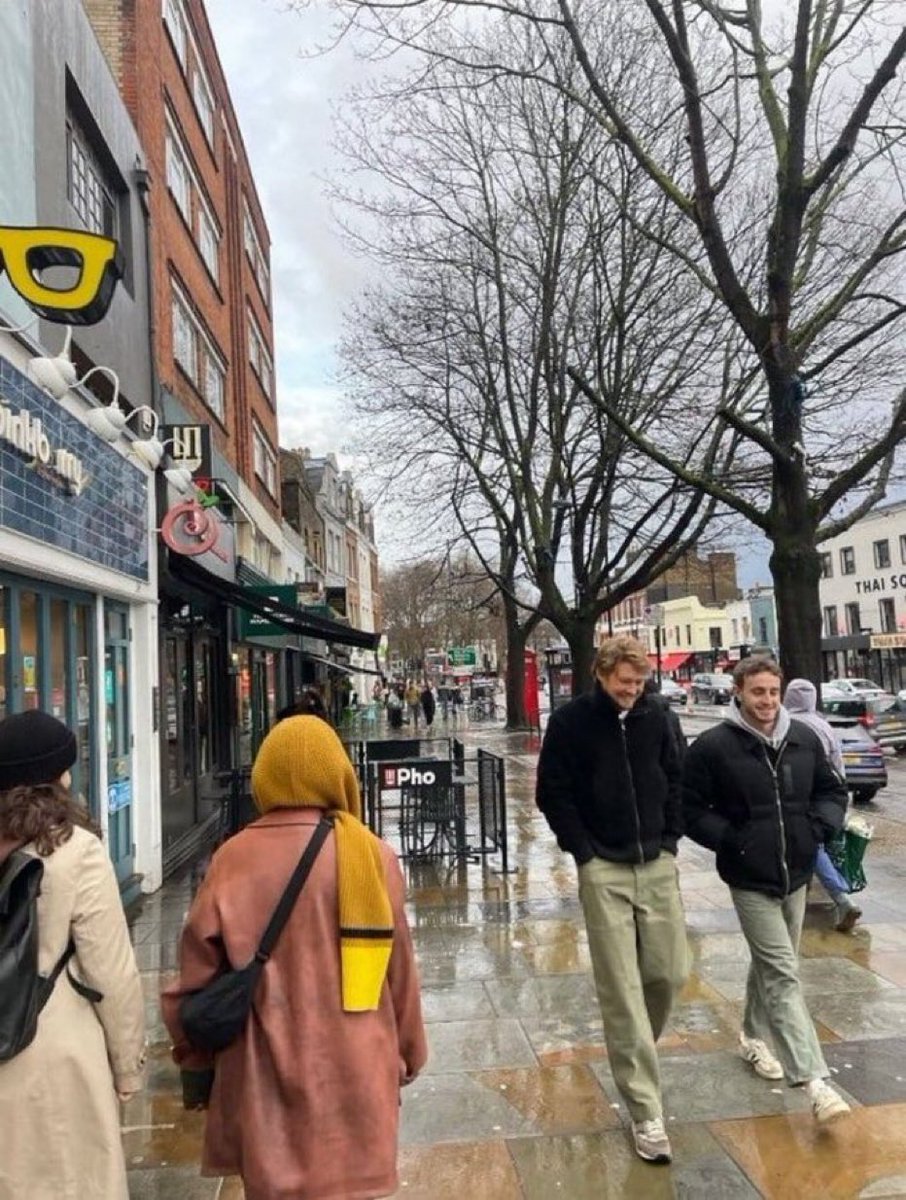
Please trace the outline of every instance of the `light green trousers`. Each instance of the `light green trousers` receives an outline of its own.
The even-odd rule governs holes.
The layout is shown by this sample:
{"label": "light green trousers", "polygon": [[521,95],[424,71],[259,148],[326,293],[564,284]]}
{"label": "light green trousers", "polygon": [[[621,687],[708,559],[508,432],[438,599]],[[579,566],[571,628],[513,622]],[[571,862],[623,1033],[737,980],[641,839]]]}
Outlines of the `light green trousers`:
{"label": "light green trousers", "polygon": [[751,963],[747,979],[744,1030],[746,1036],[773,1044],[790,1085],[802,1084],[829,1075],[814,1025],[807,1008],[800,984],[798,951],[806,904],[807,886],[782,899],[749,890],[731,889],[731,894],[751,955]]}
{"label": "light green trousers", "polygon": [[675,857],[663,851],[657,860],[642,865],[620,864],[596,858],[578,868],[581,901],[587,926],[591,956],[606,1045],[615,1083],[634,1121],[650,1120],[663,1114],[656,1043],[665,1026],[672,1004],[688,975],[689,959]]}

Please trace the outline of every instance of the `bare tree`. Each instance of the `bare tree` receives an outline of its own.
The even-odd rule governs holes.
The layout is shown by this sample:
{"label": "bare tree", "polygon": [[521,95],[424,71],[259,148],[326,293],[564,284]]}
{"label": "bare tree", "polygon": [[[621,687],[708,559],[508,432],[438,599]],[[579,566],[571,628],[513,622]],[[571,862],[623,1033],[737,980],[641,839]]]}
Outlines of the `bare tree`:
{"label": "bare tree", "polygon": [[[641,454],[596,397],[604,396],[625,425],[653,437],[669,402],[694,410],[701,383],[715,379],[729,400],[737,386],[723,366],[730,349],[714,300],[697,286],[692,269],[664,247],[681,239],[680,219],[629,154],[610,143],[583,105],[532,80],[503,76],[475,89],[456,65],[435,64],[393,100],[392,138],[384,140],[372,119],[374,104],[347,143],[354,165],[379,174],[383,191],[357,201],[374,225],[363,240],[382,263],[387,281],[353,312],[344,349],[363,430],[396,479],[420,469],[433,478],[506,603],[511,640],[528,635],[515,618],[526,602],[516,591],[517,565],[538,594],[528,616],[549,618],[571,645],[578,687],[589,682],[594,626],[601,614],[673,563],[701,534],[716,504]],[[690,444],[718,476],[730,461],[736,436],[720,416],[704,437],[700,424],[688,423]],[[537,35],[530,29],[502,50],[513,70],[537,53]],[[560,547],[570,557],[570,582],[565,586]],[[614,214],[610,194],[620,195],[623,209]],[[594,403],[586,398],[585,380],[594,381]],[[641,228],[660,231],[662,245]]]}
{"label": "bare tree", "polygon": [[[906,301],[903,267],[906,233],[903,66],[906,49],[902,4],[886,0],[740,0],[735,6],[716,0],[605,0],[577,5],[568,0],[336,0],[341,17],[387,44],[414,47],[472,70],[476,85],[512,70],[486,33],[496,14],[507,29],[530,23],[544,48],[517,71],[574,97],[656,188],[679,223],[671,229],[652,226],[647,215],[634,214],[615,196],[613,206],[645,236],[687,267],[703,292],[717,297],[740,336],[734,368],[733,394],[712,386],[709,402],[690,414],[704,433],[719,419],[740,439],[742,476],[714,472],[715,454],[688,456],[688,439],[655,438],[617,405],[583,365],[570,363],[570,377],[629,443],[678,480],[707,494],[763,531],[771,543],[781,656],[788,671],[815,679],[820,677],[819,541],[845,530],[885,494],[906,429],[906,397],[899,368]],[[583,85],[550,52],[567,33]],[[668,423],[685,411],[674,398],[664,405]]]}

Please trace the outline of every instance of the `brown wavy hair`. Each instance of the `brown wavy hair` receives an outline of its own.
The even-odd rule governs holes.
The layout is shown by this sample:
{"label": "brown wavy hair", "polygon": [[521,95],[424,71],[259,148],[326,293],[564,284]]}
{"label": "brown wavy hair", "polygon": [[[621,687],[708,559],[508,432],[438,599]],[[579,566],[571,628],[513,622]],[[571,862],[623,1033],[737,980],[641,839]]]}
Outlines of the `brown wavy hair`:
{"label": "brown wavy hair", "polygon": [[39,855],[45,858],[71,838],[74,827],[84,828],[100,838],[101,833],[85,806],[74,798],[70,791],[57,781],[47,784],[18,786],[0,794],[0,838],[25,844],[33,842]]}

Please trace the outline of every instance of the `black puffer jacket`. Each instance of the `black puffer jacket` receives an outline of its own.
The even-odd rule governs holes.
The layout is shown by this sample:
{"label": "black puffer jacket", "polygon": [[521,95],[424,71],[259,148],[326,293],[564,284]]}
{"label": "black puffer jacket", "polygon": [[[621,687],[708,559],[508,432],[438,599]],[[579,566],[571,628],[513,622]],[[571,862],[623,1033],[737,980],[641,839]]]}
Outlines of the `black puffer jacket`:
{"label": "black puffer jacket", "polygon": [[699,736],[692,744],[683,763],[683,804],[686,833],[696,842],[716,852],[719,876],[730,886],[783,897],[807,883],[813,871],[817,848],[829,833],[842,827],[846,803],[846,789],[830,766],[817,736],[806,726],[794,720],[780,748],[774,752],[754,733],[726,720]]}
{"label": "black puffer jacket", "polygon": [[581,864],[596,856],[613,861],[638,863],[655,859],[664,848],[674,854],[682,832],[679,766],[665,713],[642,696],[622,721],[612,699],[596,684],[593,693],[576,698],[551,715],[539,758],[536,799],[557,838],[559,845]]}

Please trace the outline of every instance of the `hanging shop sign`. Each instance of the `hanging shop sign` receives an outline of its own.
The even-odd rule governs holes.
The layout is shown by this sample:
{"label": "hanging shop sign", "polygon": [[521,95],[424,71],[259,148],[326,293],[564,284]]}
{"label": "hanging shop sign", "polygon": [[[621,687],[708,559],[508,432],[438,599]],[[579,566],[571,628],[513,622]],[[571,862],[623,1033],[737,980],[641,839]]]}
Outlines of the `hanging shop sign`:
{"label": "hanging shop sign", "polygon": [[161,540],[173,553],[192,558],[204,570],[222,579],[235,581],[235,541],[233,528],[215,508],[208,507],[196,496],[171,505],[161,523],[160,532]]}
{"label": "hanging shop sign", "polygon": [[210,479],[212,471],[211,436],[210,426],[206,424],[169,424],[163,426],[163,438],[170,443],[170,456],[178,467],[185,467],[193,476],[198,475],[205,479]]}
{"label": "hanging shop sign", "polygon": [[[12,287],[37,315],[50,322],[81,326],[96,324],[106,315],[117,284],[123,275],[123,258],[117,242],[113,239],[87,231],[44,226],[38,227],[0,226],[0,269],[4,270]],[[67,268],[76,271],[75,281],[67,286],[57,284],[42,274],[55,268]]]}
{"label": "hanging shop sign", "polygon": [[[288,631],[285,625],[272,622],[264,615],[244,609],[240,609],[240,638],[244,640],[249,637],[268,637],[285,635]],[[285,605],[295,606],[297,602],[296,585],[281,585],[259,586],[249,586],[247,590],[266,599],[270,599]]]}
{"label": "hanging shop sign", "polygon": [[906,648],[906,632],[900,633],[874,633],[870,635],[870,649],[893,649]]}

